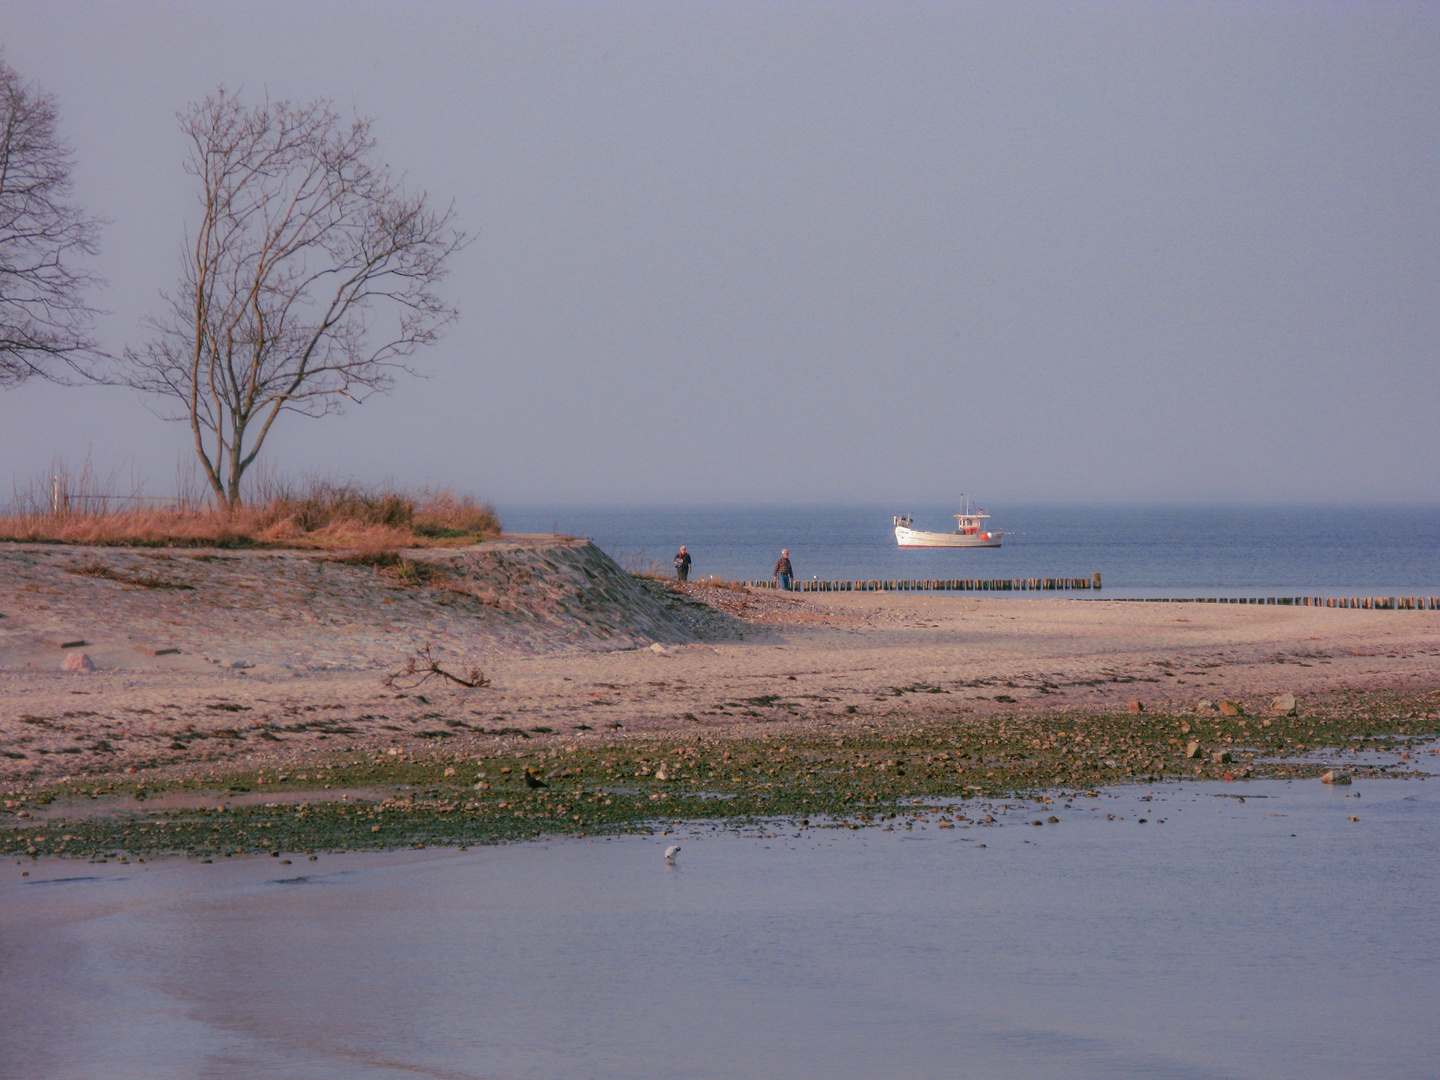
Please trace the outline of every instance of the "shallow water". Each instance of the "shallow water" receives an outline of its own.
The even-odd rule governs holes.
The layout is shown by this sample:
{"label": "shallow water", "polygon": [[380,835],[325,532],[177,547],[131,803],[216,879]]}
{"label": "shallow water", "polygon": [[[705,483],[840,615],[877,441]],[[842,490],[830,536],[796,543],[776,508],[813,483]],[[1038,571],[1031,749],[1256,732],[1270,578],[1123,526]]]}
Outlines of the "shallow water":
{"label": "shallow water", "polygon": [[[285,868],[268,858],[116,866],[52,860],[0,869],[0,1076],[29,1078],[552,1078],[597,1077],[1149,1078],[1432,1077],[1440,1070],[1434,1003],[1440,995],[1440,931],[1435,918],[1440,785],[1412,778],[1330,788],[1316,781],[1156,785],[1061,803],[966,804],[998,824],[940,829],[935,812],[893,830],[790,829],[770,835],[678,826],[673,836],[551,841],[484,849],[322,857]],[[684,847],[673,868],[661,856],[671,842]]]}

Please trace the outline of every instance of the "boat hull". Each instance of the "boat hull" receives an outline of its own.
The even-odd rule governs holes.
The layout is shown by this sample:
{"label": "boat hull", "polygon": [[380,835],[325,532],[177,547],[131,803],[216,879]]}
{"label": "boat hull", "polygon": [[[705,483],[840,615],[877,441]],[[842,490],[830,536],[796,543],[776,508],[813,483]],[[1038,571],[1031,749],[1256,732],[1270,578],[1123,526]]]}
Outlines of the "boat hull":
{"label": "boat hull", "polygon": [[999,548],[1003,541],[1003,533],[962,534],[954,532],[946,533],[928,532],[910,529],[903,526],[895,526],[895,534],[897,543],[900,548]]}

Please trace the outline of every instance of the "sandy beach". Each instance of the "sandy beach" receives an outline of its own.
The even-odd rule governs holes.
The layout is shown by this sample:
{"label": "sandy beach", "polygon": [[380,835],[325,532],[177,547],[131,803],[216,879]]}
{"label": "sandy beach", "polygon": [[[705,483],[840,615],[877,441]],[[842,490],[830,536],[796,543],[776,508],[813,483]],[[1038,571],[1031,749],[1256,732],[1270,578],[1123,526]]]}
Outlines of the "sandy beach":
{"label": "sandy beach", "polygon": [[[463,752],[521,738],[534,742],[616,734],[780,731],[814,724],[865,725],[937,715],[1060,715],[1124,711],[1137,701],[1147,712],[1190,713],[1202,699],[1234,702],[1253,715],[1279,694],[1294,694],[1303,710],[1393,700],[1403,717],[1432,717],[1440,678],[1440,612],[994,598],[947,594],[782,594],[632,579],[588,542],[520,537],[449,552],[408,552],[397,566],[308,552],[140,550],[9,544],[0,554],[0,778],[6,786],[217,762],[254,767],[345,749]],[[426,647],[441,669],[461,677],[478,669],[487,685],[467,689],[443,677],[385,683]]]}

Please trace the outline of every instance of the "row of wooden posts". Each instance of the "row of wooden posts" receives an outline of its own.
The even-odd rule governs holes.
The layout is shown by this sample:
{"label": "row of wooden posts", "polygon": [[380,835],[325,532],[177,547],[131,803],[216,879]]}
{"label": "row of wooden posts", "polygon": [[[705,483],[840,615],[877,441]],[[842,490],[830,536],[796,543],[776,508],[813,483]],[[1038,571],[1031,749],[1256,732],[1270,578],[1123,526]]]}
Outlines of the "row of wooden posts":
{"label": "row of wooden posts", "polygon": [[[996,591],[1061,590],[1101,590],[1101,574],[1097,572],[1088,577],[989,579],[829,580],[797,580],[792,587],[796,592]],[[1377,610],[1440,610],[1440,597],[1232,597],[1105,598],[1114,602],[1208,603],[1301,606]],[[772,579],[742,582],[747,588],[772,589],[778,587]]]}
{"label": "row of wooden posts", "polygon": [[[825,581],[812,579],[796,581],[792,587],[794,591],[806,592],[901,591],[999,591],[1101,589],[1101,575],[1097,572],[1089,577],[992,579],[938,579]],[[749,588],[777,588],[776,583],[772,580],[743,582]]]}
{"label": "row of wooden posts", "polygon": [[1413,596],[1409,597],[1281,597],[1199,598],[1105,598],[1112,602],[1183,603],[1214,603],[1304,606],[1375,610],[1440,610],[1440,597]]}

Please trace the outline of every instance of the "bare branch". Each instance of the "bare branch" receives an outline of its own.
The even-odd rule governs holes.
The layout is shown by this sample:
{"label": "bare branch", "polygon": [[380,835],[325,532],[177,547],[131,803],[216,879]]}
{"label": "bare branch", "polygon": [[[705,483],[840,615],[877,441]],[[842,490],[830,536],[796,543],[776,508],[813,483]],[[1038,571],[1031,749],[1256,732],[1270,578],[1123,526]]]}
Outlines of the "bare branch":
{"label": "bare branch", "polygon": [[432,677],[439,677],[450,682],[469,689],[484,688],[490,686],[490,681],[478,668],[471,668],[466,679],[443,669],[431,654],[431,645],[427,643],[417,649],[407,660],[404,667],[388,675],[381,684],[387,688],[406,690],[416,688]]}
{"label": "bare branch", "polygon": [[267,101],[249,108],[224,89],[179,114],[179,125],[192,146],[186,170],[198,180],[201,222],[186,243],[182,277],[165,314],[146,323],[155,335],[141,350],[126,350],[127,384],[171,402],[175,418],[187,421],[216,496],[230,506],[239,502],[241,480],[282,412],[321,417],[391,388],[397,374],[415,374],[406,362],[421,348],[433,343],[458,314],[437,296],[451,257],[467,243],[450,208],[436,212],[424,193],[406,193],[384,165],[374,163],[375,144],[369,119],[342,122],[327,100],[300,107]]}
{"label": "bare branch", "polygon": [[64,367],[85,375],[87,362],[99,357],[88,331],[95,312],[82,297],[99,280],[77,268],[76,258],[95,254],[100,222],[65,201],[72,187],[70,151],[57,133],[58,109],[54,97],[25,82],[0,57],[0,386],[11,386],[35,376],[66,382]]}

